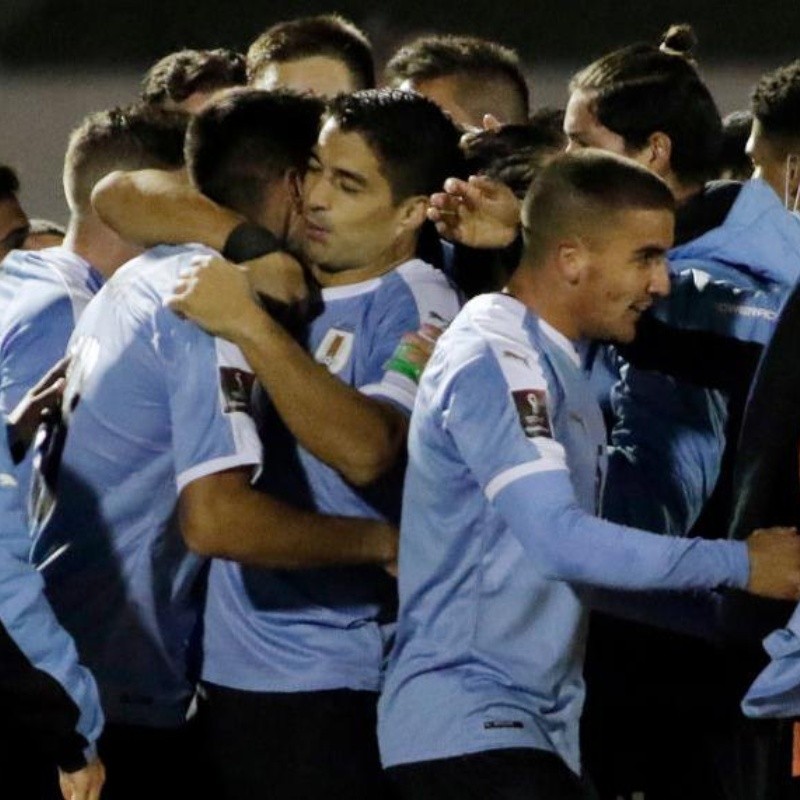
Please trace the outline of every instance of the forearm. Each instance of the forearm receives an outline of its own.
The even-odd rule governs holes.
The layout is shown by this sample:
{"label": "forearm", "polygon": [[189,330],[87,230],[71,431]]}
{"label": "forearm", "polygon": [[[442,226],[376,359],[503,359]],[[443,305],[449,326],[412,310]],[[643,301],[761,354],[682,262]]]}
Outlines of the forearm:
{"label": "forearm", "polygon": [[[745,588],[750,577],[748,553],[744,543],[668,537],[610,523],[588,514],[577,506],[567,472],[545,472],[533,479],[517,481],[503,490],[495,499],[500,511],[511,523],[513,532],[544,575],[549,578],[611,589],[646,590],[713,589],[722,587]],[[530,514],[522,515],[520,509],[531,505],[533,497],[535,502]]]}
{"label": "forearm", "polygon": [[407,427],[404,415],[385,404],[364,395],[335,377],[319,364],[273,320],[264,313],[253,317],[241,334],[234,339],[270,398],[284,422],[303,447],[355,485],[365,485],[375,480],[390,469],[403,449]]}
{"label": "forearm", "polygon": [[326,516],[297,508],[247,486],[233,487],[228,482],[196,504],[192,502],[192,484],[186,487],[181,497],[180,510],[181,528],[190,548],[202,555],[236,561],[253,567],[294,569],[343,565],[390,564],[396,559],[397,533],[392,526],[379,520],[357,518]]}
{"label": "forearm", "polygon": [[221,252],[229,233],[244,220],[239,214],[218,205],[192,187],[184,171],[172,172],[156,170],[142,170],[131,172],[113,172],[98,182],[92,194],[92,204],[103,221],[125,239],[148,247],[161,243],[180,244],[198,242]]}

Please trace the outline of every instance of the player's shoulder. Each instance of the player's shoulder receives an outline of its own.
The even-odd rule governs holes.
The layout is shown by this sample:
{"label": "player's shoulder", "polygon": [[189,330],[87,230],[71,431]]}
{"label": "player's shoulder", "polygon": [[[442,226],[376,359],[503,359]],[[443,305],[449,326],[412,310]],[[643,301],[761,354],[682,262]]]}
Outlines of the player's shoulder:
{"label": "player's shoulder", "polygon": [[461,298],[457,289],[447,276],[439,269],[420,259],[414,258],[400,265],[382,278],[376,294],[379,299],[397,300],[404,295],[408,301],[421,309],[426,309],[431,306],[444,303],[447,308],[452,308],[454,314],[461,304]]}
{"label": "player's shoulder", "polygon": [[544,385],[545,381],[541,365],[541,354],[535,321],[524,305],[509,295],[493,293],[475,297],[466,304],[442,338],[436,353],[448,364],[448,370],[457,382],[470,381],[482,382],[486,391],[493,387],[502,386],[511,390],[517,388]]}

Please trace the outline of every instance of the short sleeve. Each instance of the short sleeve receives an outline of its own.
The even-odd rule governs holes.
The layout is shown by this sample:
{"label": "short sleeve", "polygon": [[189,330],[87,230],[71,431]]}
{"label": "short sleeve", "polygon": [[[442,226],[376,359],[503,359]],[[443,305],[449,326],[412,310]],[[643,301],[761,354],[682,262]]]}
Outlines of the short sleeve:
{"label": "short sleeve", "polygon": [[444,404],[444,424],[466,464],[477,478],[487,498],[491,500],[508,485],[522,478],[537,473],[568,470],[563,446],[553,438],[552,420],[557,398],[546,379],[534,350],[516,345],[501,349],[499,360],[490,349],[460,370],[448,389]]}
{"label": "short sleeve", "polygon": [[258,465],[261,461],[261,446],[251,414],[251,395],[254,376],[238,348],[228,342],[210,336],[192,323],[181,319],[164,309],[157,321],[157,346],[165,362],[178,492],[193,480],[221,471],[238,467]]}
{"label": "short sleeve", "polygon": [[410,414],[413,407],[420,377],[425,365],[417,356],[412,348],[407,347],[404,338],[413,333],[434,341],[448,326],[460,309],[460,297],[443,274],[423,262],[416,261],[400,267],[379,293],[373,315],[377,321],[358,388],[365,394],[388,401]]}

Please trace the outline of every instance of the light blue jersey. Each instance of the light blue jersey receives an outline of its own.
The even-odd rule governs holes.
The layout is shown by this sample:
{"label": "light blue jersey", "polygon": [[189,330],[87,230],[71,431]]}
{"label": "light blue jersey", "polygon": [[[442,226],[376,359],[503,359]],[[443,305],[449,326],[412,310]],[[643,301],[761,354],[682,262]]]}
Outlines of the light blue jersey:
{"label": "light blue jersey", "polygon": [[596,518],[606,456],[603,419],[574,345],[512,298],[498,293],[471,300],[440,340],[422,379],[411,424],[400,543],[400,606],[397,635],[379,708],[379,737],[384,767],[502,748],[527,747],[556,752],[574,771],[579,772],[578,724],[584,696],[582,670],[587,614],[576,588],[582,584],[616,589],[744,587],[748,576],[747,554],[741,543],[670,539],[614,525]]}
{"label": "light blue jersey", "polygon": [[252,375],[237,347],[212,337],[163,306],[180,272],[195,255],[211,253],[205,247],[157,247],[119,269],[84,312],[69,345],[73,357],[62,407],[68,431],[59,470],[57,436],[42,459],[40,481],[35,481],[32,514],[37,530],[33,559],[44,568],[49,596],[63,624],[74,636],[82,657],[96,675],[108,718],[116,722],[164,726],[180,724],[192,693],[194,674],[189,662],[204,585],[200,579],[203,559],[188,553],[176,524],[176,501],[183,487],[202,476],[260,462],[261,451],[254,424],[248,413]]}
{"label": "light blue jersey", "polygon": [[[242,690],[280,692],[315,691],[331,689],[378,690],[390,627],[385,624],[394,595],[393,583],[380,567],[347,567],[289,571],[248,568],[226,561],[212,562],[205,621],[203,678],[213,683]],[[429,324],[443,330],[458,311],[459,299],[441,272],[416,259],[379,278],[354,285],[323,289],[324,312],[311,324],[308,346],[316,360],[347,384],[376,399],[391,403],[409,414],[418,388],[410,377],[386,368],[403,335]],[[277,435],[280,427],[267,409],[262,432],[266,450],[261,487],[296,505],[326,514],[373,518],[398,519],[401,484],[399,471],[365,490],[358,490],[286,435]],[[318,424],[327,424],[322,404]]]}
{"label": "light blue jersey", "polygon": [[28,560],[30,548],[17,481],[12,469],[11,459],[6,443],[0,440],[0,625],[2,629],[0,660],[2,664],[2,693],[14,696],[23,711],[27,698],[30,727],[55,751],[59,765],[72,771],[95,754],[95,744],[104,725],[96,684],[89,671],[80,665],[73,641],[59,624],[45,597],[43,579]]}
{"label": "light blue jersey", "polygon": [[[4,260],[0,278],[0,284],[10,283],[15,288],[0,318],[0,408],[5,415],[12,411],[25,394],[65,353],[67,344],[77,321],[87,304],[100,289],[104,281],[102,275],[80,256],[61,246],[38,251],[14,251]],[[29,449],[26,459],[16,468],[20,484],[26,492],[29,483],[32,453]]]}

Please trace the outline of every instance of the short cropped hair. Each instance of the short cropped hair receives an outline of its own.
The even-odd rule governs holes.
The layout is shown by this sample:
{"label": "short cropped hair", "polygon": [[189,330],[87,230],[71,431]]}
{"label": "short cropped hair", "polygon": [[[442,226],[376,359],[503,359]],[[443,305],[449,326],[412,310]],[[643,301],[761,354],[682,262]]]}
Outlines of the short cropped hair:
{"label": "short cropped hair", "polygon": [[141,101],[152,104],[162,104],[168,101],[179,104],[196,92],[208,92],[229,87],[242,86],[246,83],[246,68],[244,55],[228,49],[200,50],[185,49],[167,55],[152,66],[143,79],[141,97]]}
{"label": "short cropped hair", "polygon": [[763,131],[770,139],[776,138],[800,141],[800,59],[791,63],[763,76],[759,81],[752,93],[751,102],[752,113],[759,122]]}
{"label": "short cropped hair", "polygon": [[380,163],[382,172],[389,182],[395,204],[415,195],[428,195],[441,189],[444,180],[451,175],[461,175],[464,171],[464,159],[458,146],[459,131],[450,119],[435,103],[416,93],[389,89],[363,91],[334,98],[328,106],[328,117],[334,119],[340,130],[362,135]]}
{"label": "short cropped hair", "polygon": [[539,171],[533,181],[524,201],[521,215],[525,247],[526,260],[538,261],[547,253],[552,244],[564,236],[587,230],[604,229],[613,224],[613,215],[628,210],[664,210],[675,212],[675,199],[667,184],[649,170],[630,159],[591,148],[573,153],[558,155]]}
{"label": "short cropped hair", "polygon": [[470,173],[481,173],[508,186],[520,199],[524,197],[533,178],[549,159],[563,151],[566,146],[566,138],[563,132],[564,111],[560,109],[540,109],[526,125],[504,125],[497,129],[489,129],[468,133],[462,138],[461,147],[466,157]]}
{"label": "short cropped hair", "polygon": [[278,23],[265,31],[250,46],[247,53],[247,75],[251,83],[267,65],[277,62],[285,62],[314,57],[328,57],[339,61],[346,66],[357,89],[366,89],[375,87],[375,71],[371,44],[365,34],[353,23],[336,14],[328,14],[290,20]]}
{"label": "short cropped hair", "polygon": [[0,165],[0,199],[5,199],[15,195],[19,192],[20,184],[18,177],[15,172],[10,166],[4,165]]}
{"label": "short cropped hair", "polygon": [[73,214],[91,211],[91,190],[101,178],[115,170],[135,170],[148,168],[177,169],[183,165],[183,144],[188,116],[181,112],[139,104],[89,114],[70,136],[65,159],[63,178],[66,200]]}
{"label": "short cropped hair", "polygon": [[324,104],[319,100],[284,90],[269,91],[252,89],[237,89],[207,105],[190,123],[186,138],[186,163],[192,183],[202,193],[219,204],[249,216],[257,215],[269,183],[284,176],[289,169],[304,171],[317,138]]}
{"label": "short cropped hair", "polygon": [[689,182],[704,182],[716,177],[722,141],[720,114],[709,90],[702,81],[690,56],[696,40],[691,28],[685,25],[671,26],[664,36],[660,45],[636,44],[617,50],[602,57],[575,75],[570,82],[570,91],[582,90],[594,95],[593,109],[598,119],[605,127],[621,136],[628,147],[639,148],[645,146],[651,133],[659,131],[669,135],[672,145],[670,166],[679,179]]}
{"label": "short cropped hair", "polygon": [[395,87],[407,80],[417,82],[452,76],[465,78],[460,90],[467,94],[473,93],[483,86],[491,93],[500,84],[509,87],[514,107],[513,118],[503,121],[520,123],[528,119],[529,112],[529,93],[527,84],[522,73],[518,56],[514,51],[497,43],[475,37],[447,35],[433,35],[419,38],[400,48],[389,61],[386,67],[386,83]]}

